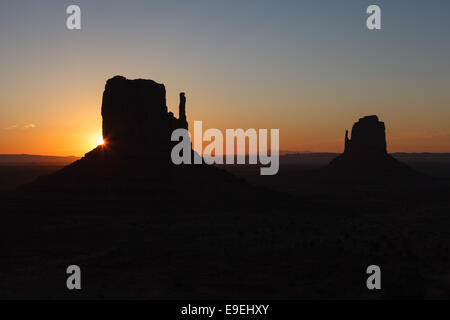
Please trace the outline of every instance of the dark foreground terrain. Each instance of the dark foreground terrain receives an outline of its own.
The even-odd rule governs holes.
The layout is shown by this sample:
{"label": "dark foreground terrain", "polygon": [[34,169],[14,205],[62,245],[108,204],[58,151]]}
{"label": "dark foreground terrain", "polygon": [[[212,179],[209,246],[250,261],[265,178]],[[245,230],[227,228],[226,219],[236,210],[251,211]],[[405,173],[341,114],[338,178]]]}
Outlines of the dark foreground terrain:
{"label": "dark foreground terrain", "polygon": [[[264,189],[255,188],[245,197],[230,198],[233,190],[218,192],[223,196],[212,199],[207,192],[189,192],[185,200],[173,195],[179,193],[109,194],[26,193],[19,190],[2,194],[2,216],[1,233],[6,241],[2,241],[2,266],[0,270],[0,298],[127,298],[150,299],[218,298],[289,299],[322,298],[450,298],[450,180],[443,178],[421,183],[364,185],[313,184],[302,178],[312,167],[297,165],[282,165],[278,175],[264,180],[253,167],[228,168],[233,172]],[[73,264],[80,265],[82,272],[82,291],[69,291],[66,287],[66,267]],[[366,287],[366,267],[373,264],[380,265],[382,272],[382,291],[369,291]],[[203,181],[204,190],[215,188],[214,182]],[[187,191],[191,187],[187,184],[179,187]],[[430,170],[436,170],[433,163]]]}
{"label": "dark foreground terrain", "polygon": [[55,172],[79,158],[73,157],[44,156],[21,154],[0,154],[0,192],[14,189],[24,184],[31,182],[40,176]]}

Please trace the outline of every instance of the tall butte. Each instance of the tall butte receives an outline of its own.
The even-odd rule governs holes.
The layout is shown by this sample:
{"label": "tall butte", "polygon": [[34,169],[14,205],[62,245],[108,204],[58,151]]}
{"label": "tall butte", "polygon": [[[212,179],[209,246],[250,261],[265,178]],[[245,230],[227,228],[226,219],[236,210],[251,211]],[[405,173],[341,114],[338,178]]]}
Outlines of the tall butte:
{"label": "tall butte", "polygon": [[165,86],[152,80],[137,79],[129,80],[121,76],[116,76],[107,81],[103,95],[101,112],[102,116],[103,137],[106,145],[98,147],[92,154],[86,154],[87,157],[96,155],[100,152],[106,152],[115,157],[127,158],[144,157],[153,163],[160,161],[167,162],[171,147],[170,139],[172,131],[178,128],[188,129],[185,106],[186,102],[185,94],[180,92],[179,118],[175,118],[172,112],[168,112],[166,104],[166,93]]}
{"label": "tall butte", "polygon": [[410,168],[405,164],[397,160],[387,153],[386,130],[384,122],[381,122],[376,115],[370,115],[359,119],[352,127],[351,138],[348,137],[348,130],[345,135],[344,153],[335,158],[325,169],[329,179],[340,181],[359,182],[390,182],[395,181],[400,182],[413,179],[422,179],[425,177]]}
{"label": "tall butte", "polygon": [[[127,193],[134,194],[141,191],[155,191],[167,194],[181,192],[184,196],[196,190],[196,186],[202,189],[211,182],[222,188],[229,184],[239,188],[244,183],[224,170],[204,164],[198,165],[174,165],[170,157],[172,148],[177,142],[170,141],[173,130],[180,128],[187,129],[188,125],[186,114],[186,98],[184,93],[180,93],[179,112],[178,118],[168,111],[165,86],[152,80],[137,79],[129,80],[121,76],[116,76],[106,81],[101,108],[104,145],[99,146],[84,155],[85,156],[55,173],[37,180],[31,187],[48,190],[68,190],[83,194],[91,192],[100,193]],[[206,193],[213,192],[214,188],[208,188]]]}

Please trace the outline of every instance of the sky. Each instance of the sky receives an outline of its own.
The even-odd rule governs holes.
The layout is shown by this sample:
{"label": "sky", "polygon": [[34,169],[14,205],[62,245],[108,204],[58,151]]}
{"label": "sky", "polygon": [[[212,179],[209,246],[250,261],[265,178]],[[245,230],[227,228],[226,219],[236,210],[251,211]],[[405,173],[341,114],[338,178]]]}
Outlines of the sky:
{"label": "sky", "polygon": [[[187,92],[187,118],[192,129],[194,120],[203,120],[203,128],[231,128],[280,129],[280,150],[324,152],[343,152],[345,130],[362,116],[376,114],[387,126],[388,152],[450,152],[450,0],[398,0],[394,1],[364,0],[294,0],[264,1],[260,0],[190,1],[113,0],[65,1],[1,0],[0,5],[0,153],[19,153],[80,156],[94,148],[101,135],[101,100],[106,80],[116,75],[122,75],[130,79],[139,78],[152,79],[166,85],[168,109],[178,115],[178,92]],[[75,3],[81,7],[81,30],[68,30],[66,26],[66,7]],[[366,26],[366,8],[373,4],[380,5],[382,30],[368,30]]]}

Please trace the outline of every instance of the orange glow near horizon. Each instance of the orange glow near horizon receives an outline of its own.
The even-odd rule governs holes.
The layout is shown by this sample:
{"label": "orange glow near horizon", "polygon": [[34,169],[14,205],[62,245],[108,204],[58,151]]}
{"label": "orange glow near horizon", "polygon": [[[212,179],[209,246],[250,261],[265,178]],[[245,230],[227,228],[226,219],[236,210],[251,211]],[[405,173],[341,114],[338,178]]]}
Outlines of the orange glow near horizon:
{"label": "orange glow near horizon", "polygon": [[[407,92],[399,92],[384,102],[385,96],[376,96],[369,100],[362,93],[354,93],[350,99],[348,92],[332,95],[321,95],[315,90],[279,92],[274,90],[265,96],[256,88],[242,91],[244,84],[230,84],[223,88],[204,79],[189,82],[187,78],[179,79],[177,74],[164,77],[161,73],[153,77],[137,74],[126,74],[126,78],[154,78],[165,84],[168,109],[178,116],[179,91],[186,91],[186,112],[192,137],[194,120],[203,120],[203,132],[209,128],[217,128],[224,133],[226,128],[280,129],[280,151],[302,152],[343,152],[345,130],[351,130],[352,125],[362,116],[376,114],[386,125],[388,152],[450,152],[450,109],[445,107],[450,104],[450,95],[428,101],[425,97],[414,99],[408,96]],[[106,79],[114,75],[101,73],[87,80],[83,72],[73,74],[73,82],[65,82],[62,76],[52,75],[36,84],[32,79],[12,78],[3,87],[9,95],[0,95],[0,106],[9,106],[0,108],[0,154],[32,154],[66,156],[82,156],[104,142],[101,138],[102,126],[101,110],[102,94]],[[422,107],[428,103],[433,103],[435,111]],[[31,88],[26,95],[21,93],[23,87]]]}
{"label": "orange glow near horizon", "polygon": [[[76,112],[72,113],[68,119],[60,115],[47,119],[46,123],[38,122],[34,126],[22,124],[14,126],[0,128],[0,154],[33,154],[63,156],[81,156],[105,142],[101,134],[101,118],[98,114],[99,107],[92,104],[88,113],[91,119],[84,121],[79,121],[83,116],[76,116]],[[308,117],[300,118],[296,124],[274,122],[273,127],[280,127],[280,152],[301,152],[305,151],[316,152],[328,152],[339,153],[343,151],[345,129],[351,130],[352,123],[358,120],[358,116],[345,120],[320,124],[320,119],[313,115]],[[397,152],[450,152],[450,132],[446,131],[421,128],[416,131],[408,130],[407,123],[394,118],[392,122],[384,116],[380,116],[380,120],[386,122],[388,151],[392,153]],[[248,128],[261,129],[265,128],[270,129],[271,125],[266,116],[262,118],[249,120],[247,127],[242,118],[229,119],[218,112],[218,119],[213,118],[212,114],[207,115],[211,118],[204,121],[203,133],[206,129],[216,127],[225,134],[225,129]],[[193,137],[193,125],[194,119],[200,119],[201,110],[192,106],[192,115],[190,118],[190,107],[188,99],[187,111],[191,136]],[[175,111],[173,107],[169,111]],[[90,118],[85,114],[86,119]]]}

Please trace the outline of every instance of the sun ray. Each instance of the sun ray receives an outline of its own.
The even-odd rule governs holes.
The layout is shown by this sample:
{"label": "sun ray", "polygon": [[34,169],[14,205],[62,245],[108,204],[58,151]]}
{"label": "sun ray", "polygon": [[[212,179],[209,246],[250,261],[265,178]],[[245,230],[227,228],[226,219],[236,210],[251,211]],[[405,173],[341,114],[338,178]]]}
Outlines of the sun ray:
{"label": "sun ray", "polygon": [[103,136],[101,136],[101,135],[97,137],[96,143],[97,147],[99,145],[104,145],[104,141]]}

